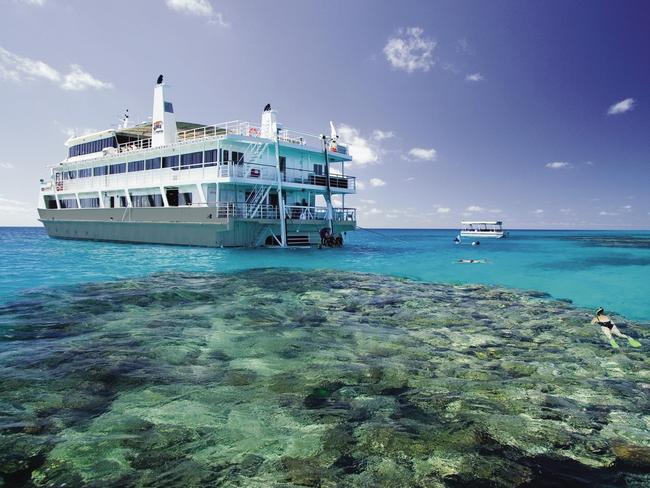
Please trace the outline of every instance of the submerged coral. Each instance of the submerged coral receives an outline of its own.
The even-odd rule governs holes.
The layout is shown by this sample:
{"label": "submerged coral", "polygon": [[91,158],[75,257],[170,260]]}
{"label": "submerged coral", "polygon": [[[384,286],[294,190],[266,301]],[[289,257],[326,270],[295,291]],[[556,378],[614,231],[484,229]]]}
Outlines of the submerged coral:
{"label": "submerged coral", "polygon": [[625,330],[641,339],[644,347],[611,349],[587,312],[537,294],[480,286],[434,285],[376,275],[328,271],[301,272],[275,269],[223,274],[159,274],[146,278],[35,292],[0,308],[0,365],[4,373],[0,385],[0,470],[5,486],[282,486],[414,487],[501,486],[641,486],[650,484],[650,363],[647,354],[650,336],[643,327],[627,324]]}

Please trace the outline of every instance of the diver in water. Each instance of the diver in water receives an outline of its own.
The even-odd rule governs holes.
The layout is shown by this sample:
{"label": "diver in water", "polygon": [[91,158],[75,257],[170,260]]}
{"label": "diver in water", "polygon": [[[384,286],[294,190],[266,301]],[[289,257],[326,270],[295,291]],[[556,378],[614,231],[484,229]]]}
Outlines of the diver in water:
{"label": "diver in water", "polygon": [[595,316],[591,321],[592,324],[599,324],[604,335],[609,339],[610,343],[613,348],[619,348],[619,347],[613,336],[627,339],[631,347],[640,347],[641,345],[638,341],[622,333],[618,328],[605,313],[604,309],[601,306],[596,312]]}
{"label": "diver in water", "polygon": [[319,233],[321,240],[319,247],[320,248],[321,248],[328,245],[328,242],[331,235],[331,229],[328,227],[323,227],[319,232]]}

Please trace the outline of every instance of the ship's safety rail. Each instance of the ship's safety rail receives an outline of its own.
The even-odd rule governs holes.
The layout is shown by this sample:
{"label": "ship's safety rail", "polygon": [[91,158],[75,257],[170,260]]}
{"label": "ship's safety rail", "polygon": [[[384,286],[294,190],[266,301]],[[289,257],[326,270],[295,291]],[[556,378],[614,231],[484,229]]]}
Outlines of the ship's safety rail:
{"label": "ship's safety rail", "polygon": [[[262,133],[261,127],[245,121],[236,120],[177,132],[177,138],[179,143],[207,139],[222,138],[228,135],[242,136],[260,138]],[[281,129],[278,136],[280,141],[292,144],[304,146],[308,145],[319,147],[322,143],[320,137],[316,135],[291,129]],[[134,141],[119,144],[115,152],[122,153],[151,148],[151,138],[146,138]],[[330,151],[348,155],[347,146],[340,143],[331,143],[329,147]]]}
{"label": "ship's safety rail", "polygon": [[[245,203],[225,202],[220,202],[216,204],[192,205],[195,206],[206,206],[210,208],[215,207],[215,218],[267,219],[271,219],[278,220],[280,214],[278,206],[268,205],[258,205]],[[286,219],[311,221],[314,220],[328,220],[328,211],[327,207],[293,205],[295,206],[285,206],[285,215]],[[332,208],[332,221],[356,221],[356,208]]]}
{"label": "ship's safety rail", "polygon": [[[235,178],[246,178],[262,180],[277,180],[277,170],[275,166],[257,163],[245,163],[241,164],[235,163],[230,163],[218,166],[218,176],[224,178],[228,177]],[[281,172],[281,178],[283,182],[305,184],[319,186],[327,186],[327,179],[325,175],[321,173],[316,173],[311,170],[290,167]],[[330,187],[335,190],[339,189],[356,190],[356,177],[337,174],[330,174]]]}
{"label": "ship's safety rail", "polygon": [[[46,191],[54,189],[58,192],[79,191],[102,191],[117,188],[128,188],[154,186],[174,185],[185,182],[189,183],[206,182],[214,181],[215,178],[222,179],[235,178],[245,180],[252,184],[264,183],[273,184],[277,181],[277,170],[275,166],[258,163],[247,163],[225,162],[223,163],[207,163],[185,166],[131,172],[69,179],[62,179],[55,182],[53,186],[41,185],[41,191]],[[327,179],[324,175],[308,170],[294,168],[287,168],[281,172],[283,182],[311,185],[323,187],[327,187]],[[356,190],[356,177],[333,174],[330,177],[330,188],[335,192],[339,190]]]}

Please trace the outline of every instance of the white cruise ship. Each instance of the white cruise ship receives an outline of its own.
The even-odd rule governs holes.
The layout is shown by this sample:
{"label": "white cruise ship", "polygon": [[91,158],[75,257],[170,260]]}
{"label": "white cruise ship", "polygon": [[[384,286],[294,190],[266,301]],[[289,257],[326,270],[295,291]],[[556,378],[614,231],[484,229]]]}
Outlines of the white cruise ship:
{"label": "white cruise ship", "polygon": [[340,144],[333,123],[330,138],[285,129],[278,123],[276,112],[268,104],[263,110],[260,126],[240,121],[235,121],[206,126],[200,124],[177,122],[161,75],[155,85],[152,122],[130,127],[126,116],[120,127],[68,139],[68,157],[51,168],[50,181],[41,180],[38,215],[51,237],[79,239],[206,246],[275,246],[280,247],[317,245],[328,228],[332,237],[341,237],[356,227],[356,209],[345,208],[345,195],[355,193],[355,178],[345,174],[345,164],[351,160],[344,145]]}

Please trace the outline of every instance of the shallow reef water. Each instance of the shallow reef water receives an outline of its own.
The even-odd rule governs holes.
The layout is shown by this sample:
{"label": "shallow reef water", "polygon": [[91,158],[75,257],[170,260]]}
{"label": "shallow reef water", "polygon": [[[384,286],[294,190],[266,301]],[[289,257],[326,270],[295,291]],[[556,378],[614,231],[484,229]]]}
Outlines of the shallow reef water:
{"label": "shallow reef water", "polygon": [[76,486],[375,487],[471,487],[650,486],[650,333],[647,326],[626,322],[623,330],[643,342],[636,350],[620,339],[620,350],[612,349],[597,327],[589,324],[590,312],[542,294],[476,285],[437,285],[378,275],[324,270],[258,269],[227,274],[163,273],[143,278],[37,290],[0,307],[0,485],[34,487]]}

